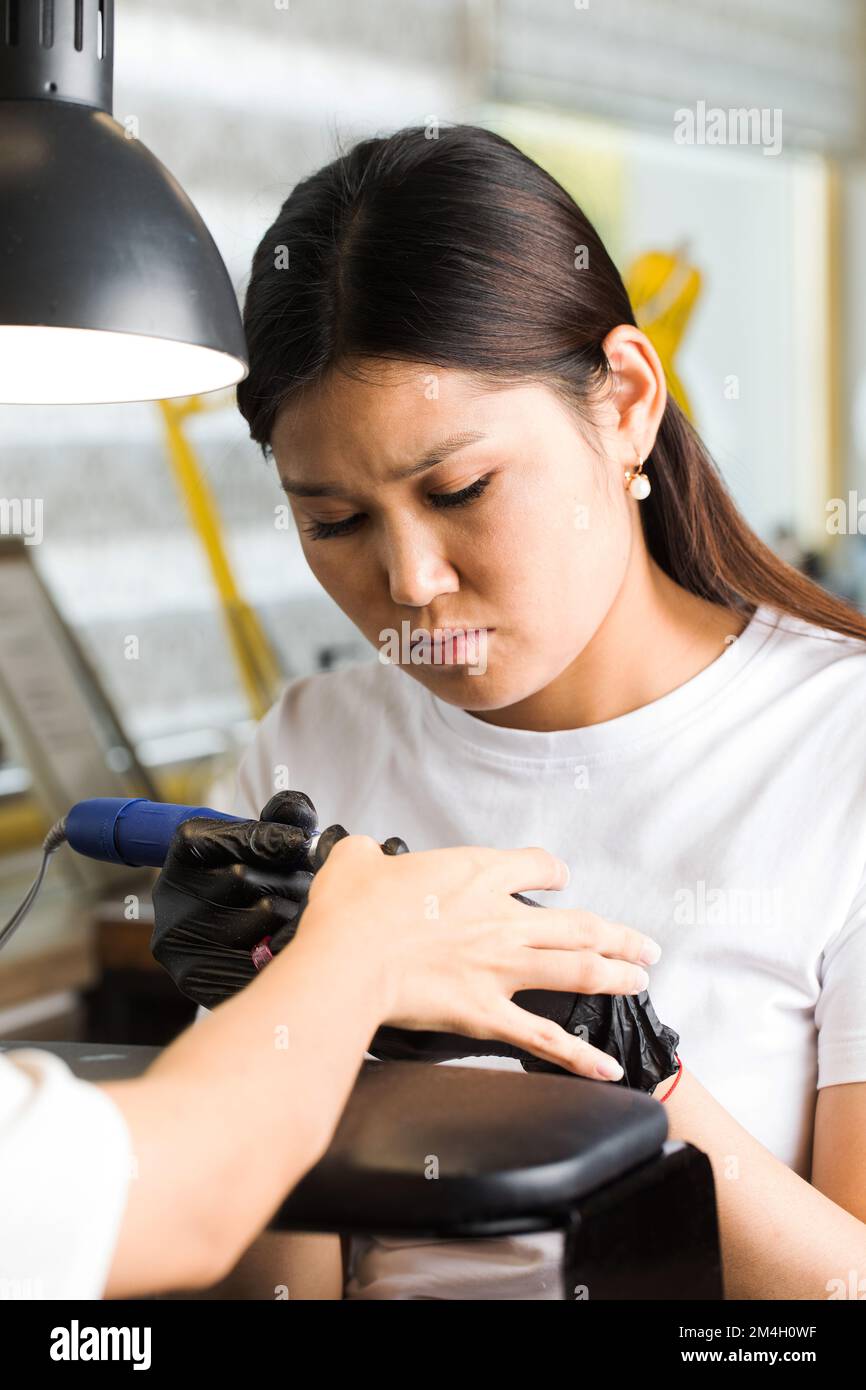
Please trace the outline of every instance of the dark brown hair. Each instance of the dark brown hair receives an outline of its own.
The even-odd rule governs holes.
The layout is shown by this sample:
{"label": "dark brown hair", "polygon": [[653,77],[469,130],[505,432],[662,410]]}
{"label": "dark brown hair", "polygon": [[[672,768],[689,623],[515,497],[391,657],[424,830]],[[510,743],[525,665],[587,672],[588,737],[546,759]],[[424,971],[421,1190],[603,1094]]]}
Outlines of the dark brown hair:
{"label": "dark brown hair", "polygon": [[[295,186],[256,250],[243,310],[251,370],[237,388],[238,407],[267,458],[273,424],[280,408],[337,367],[348,371],[366,359],[390,359],[471,371],[495,383],[539,380],[570,402],[579,419],[591,424],[591,402],[612,384],[612,372],[601,343],[617,324],[636,322],[622,279],[587,216],[557,181],[507,139],[480,126],[454,125],[432,134],[421,126],[362,141]],[[776,556],[745,522],[700,438],[669,393],[653,449],[644,465],[653,489],[639,510],[648,550],[658,565],[685,590],[748,615],[760,604],[848,636],[866,639],[866,617]],[[583,269],[575,269],[577,248],[585,248]]]}

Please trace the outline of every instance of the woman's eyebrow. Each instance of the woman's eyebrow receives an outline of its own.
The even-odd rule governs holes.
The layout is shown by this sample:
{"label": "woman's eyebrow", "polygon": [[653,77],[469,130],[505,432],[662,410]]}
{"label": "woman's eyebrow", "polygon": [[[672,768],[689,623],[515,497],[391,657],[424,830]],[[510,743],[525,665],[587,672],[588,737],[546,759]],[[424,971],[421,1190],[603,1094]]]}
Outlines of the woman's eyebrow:
{"label": "woman's eyebrow", "polygon": [[[465,431],[460,433],[453,434],[440,441],[418,461],[389,475],[387,481],[399,481],[419,474],[436,466],[452,454],[471,443],[476,442],[487,437],[482,431]],[[307,484],[280,477],[282,488],[288,494],[305,497],[333,496],[338,497],[348,495],[345,490],[337,486],[324,483]]]}

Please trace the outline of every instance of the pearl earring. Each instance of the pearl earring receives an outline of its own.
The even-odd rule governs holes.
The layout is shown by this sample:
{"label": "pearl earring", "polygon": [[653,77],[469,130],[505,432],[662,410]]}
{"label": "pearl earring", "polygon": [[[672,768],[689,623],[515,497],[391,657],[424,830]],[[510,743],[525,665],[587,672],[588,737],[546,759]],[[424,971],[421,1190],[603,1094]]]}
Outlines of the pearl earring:
{"label": "pearl earring", "polygon": [[637,462],[637,468],[624,470],[625,483],[631,495],[639,501],[644,499],[651,493],[651,484],[649,478],[641,471],[643,467],[643,460],[641,460],[639,451],[636,447],[635,451]]}

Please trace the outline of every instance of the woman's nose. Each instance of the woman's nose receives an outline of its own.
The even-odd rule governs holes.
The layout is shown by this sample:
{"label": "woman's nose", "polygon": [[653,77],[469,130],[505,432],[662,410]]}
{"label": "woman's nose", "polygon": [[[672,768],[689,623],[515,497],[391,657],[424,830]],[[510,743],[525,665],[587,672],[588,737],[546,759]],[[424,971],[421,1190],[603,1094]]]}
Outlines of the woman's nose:
{"label": "woman's nose", "polygon": [[459,576],[432,534],[423,527],[409,530],[404,528],[398,536],[392,536],[386,543],[385,563],[392,601],[397,605],[408,607],[426,607],[438,594],[457,591],[459,587]]}

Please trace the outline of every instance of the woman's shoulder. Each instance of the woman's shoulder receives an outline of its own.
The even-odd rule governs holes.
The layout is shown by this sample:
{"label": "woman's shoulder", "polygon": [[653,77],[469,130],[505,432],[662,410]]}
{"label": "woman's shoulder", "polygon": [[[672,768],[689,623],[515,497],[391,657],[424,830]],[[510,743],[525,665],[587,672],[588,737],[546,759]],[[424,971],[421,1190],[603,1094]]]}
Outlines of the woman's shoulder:
{"label": "woman's shoulder", "polygon": [[805,671],[836,667],[843,663],[845,672],[854,681],[861,679],[866,671],[866,638],[840,632],[836,629],[781,610],[771,605],[760,605],[753,620],[768,636],[773,635],[773,651],[778,657],[787,661],[793,669],[801,668]]}
{"label": "woman's shoulder", "polygon": [[835,733],[854,737],[853,747],[862,745],[866,734],[866,639],[763,605],[758,614],[767,626],[768,685],[777,710],[787,710],[795,720],[794,709],[800,709],[802,719],[811,723],[816,735],[824,739]]}

